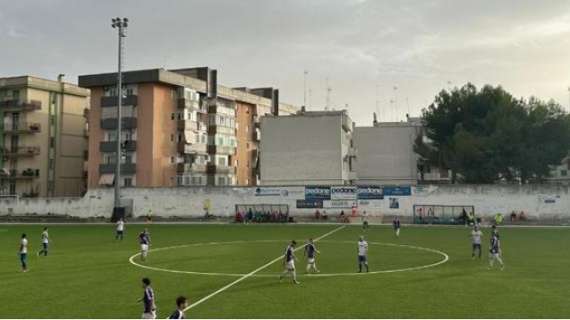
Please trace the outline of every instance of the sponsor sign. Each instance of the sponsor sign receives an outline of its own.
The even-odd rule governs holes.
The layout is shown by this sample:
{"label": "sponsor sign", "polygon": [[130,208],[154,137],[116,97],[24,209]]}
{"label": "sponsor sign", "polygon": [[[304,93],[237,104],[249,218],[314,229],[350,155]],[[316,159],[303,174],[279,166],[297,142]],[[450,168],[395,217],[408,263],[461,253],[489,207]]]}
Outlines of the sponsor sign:
{"label": "sponsor sign", "polygon": [[323,208],[350,208],[357,207],[357,201],[353,200],[326,200],[324,201],[323,202]]}
{"label": "sponsor sign", "polygon": [[306,186],[305,189],[305,200],[327,200],[331,199],[331,188],[328,186]]}
{"label": "sponsor sign", "polygon": [[358,207],[361,208],[378,208],[382,207],[382,205],[383,201],[378,199],[374,200],[358,200]]}
{"label": "sponsor sign", "polygon": [[382,199],[384,198],[383,189],[381,186],[367,185],[369,186],[362,185],[364,186],[358,186],[357,189],[357,198],[360,199]]}
{"label": "sponsor sign", "polygon": [[385,186],[383,189],[383,195],[386,196],[411,196],[411,186]]}
{"label": "sponsor sign", "polygon": [[357,195],[356,191],[356,187],[352,186],[334,186],[330,188],[330,193],[331,191],[330,198],[332,200],[356,200],[356,195]]}
{"label": "sponsor sign", "polygon": [[323,201],[321,200],[296,200],[296,207],[300,209],[305,208],[323,208]]}
{"label": "sponsor sign", "polygon": [[259,187],[255,189],[255,196],[286,196],[288,195],[288,191],[283,189],[277,188],[265,188]]}

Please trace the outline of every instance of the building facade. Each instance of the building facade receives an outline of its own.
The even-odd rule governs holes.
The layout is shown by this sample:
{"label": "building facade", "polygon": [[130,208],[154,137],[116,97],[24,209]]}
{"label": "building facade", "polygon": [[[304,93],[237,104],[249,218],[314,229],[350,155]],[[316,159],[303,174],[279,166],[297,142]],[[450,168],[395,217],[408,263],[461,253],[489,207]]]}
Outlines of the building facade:
{"label": "building facade", "polygon": [[264,116],[261,120],[260,173],[261,185],[347,185],[353,183],[355,179],[354,164],[356,153],[352,139],[354,125],[347,112],[343,111],[301,111],[293,115],[274,117],[276,116]]}
{"label": "building facade", "polygon": [[356,127],[355,132],[355,141],[358,151],[358,160],[356,164],[356,168],[358,180],[357,184],[402,185],[416,184],[417,180],[417,156],[414,150],[414,143],[421,130],[421,123],[409,122],[375,122],[372,127]]}
{"label": "building facade", "polygon": [[84,169],[83,165],[87,149],[86,123],[84,115],[88,107],[89,90],[62,81],[64,76],[60,74],[59,81],[54,81],[28,76],[0,78],[0,169],[0,194],[30,197],[78,196],[86,192]]}
{"label": "building facade", "polygon": [[[172,70],[158,69],[131,71],[123,73],[123,86],[122,130],[123,152],[121,168],[121,185],[129,187],[209,186],[238,185],[257,185],[257,137],[253,133],[258,126],[259,116],[267,113],[276,114],[280,111],[287,114],[296,111],[295,107],[278,102],[277,89],[271,89],[273,100],[260,94],[253,89],[239,88],[234,89],[217,84],[217,70],[204,67]],[[117,117],[116,73],[79,76],[79,85],[91,89],[91,110],[89,114],[90,133],[88,169],[88,186],[92,188],[114,184]]]}

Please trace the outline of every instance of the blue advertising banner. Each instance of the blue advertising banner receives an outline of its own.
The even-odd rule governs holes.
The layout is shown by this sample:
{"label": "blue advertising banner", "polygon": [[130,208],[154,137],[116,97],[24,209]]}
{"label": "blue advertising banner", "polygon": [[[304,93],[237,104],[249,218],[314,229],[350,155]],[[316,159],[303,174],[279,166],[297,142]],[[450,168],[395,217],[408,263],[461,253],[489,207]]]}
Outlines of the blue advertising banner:
{"label": "blue advertising banner", "polygon": [[373,185],[363,185],[357,187],[357,198],[360,199],[383,199],[384,197],[383,189],[381,186]]}
{"label": "blue advertising banner", "polygon": [[333,200],[356,200],[357,193],[355,192],[357,191],[356,187],[352,186],[333,186],[329,189],[331,190],[330,195],[330,199]]}
{"label": "blue advertising banner", "polygon": [[296,207],[300,209],[303,208],[323,208],[323,201],[321,200],[296,200]]}
{"label": "blue advertising banner", "polygon": [[384,186],[383,188],[383,192],[384,196],[411,196],[411,186]]}
{"label": "blue advertising banner", "polygon": [[330,200],[331,196],[331,190],[329,186],[305,186],[305,200]]}

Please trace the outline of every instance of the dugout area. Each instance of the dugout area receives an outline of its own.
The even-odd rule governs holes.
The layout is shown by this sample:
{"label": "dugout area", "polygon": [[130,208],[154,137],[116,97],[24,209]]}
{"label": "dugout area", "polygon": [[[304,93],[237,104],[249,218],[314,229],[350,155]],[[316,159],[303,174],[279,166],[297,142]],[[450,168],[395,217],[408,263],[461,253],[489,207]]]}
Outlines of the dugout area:
{"label": "dugout area", "polygon": [[472,214],[476,216],[475,207],[472,205],[437,205],[414,204],[413,209],[413,224],[442,224],[446,225],[465,224],[464,212],[468,215]]}

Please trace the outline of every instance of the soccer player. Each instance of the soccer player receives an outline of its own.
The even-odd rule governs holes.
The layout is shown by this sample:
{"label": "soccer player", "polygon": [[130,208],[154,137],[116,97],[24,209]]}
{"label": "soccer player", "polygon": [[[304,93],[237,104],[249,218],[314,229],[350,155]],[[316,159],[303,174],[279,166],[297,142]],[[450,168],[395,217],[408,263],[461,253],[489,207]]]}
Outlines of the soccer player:
{"label": "soccer player", "polygon": [[362,221],[362,226],[363,230],[367,230],[365,229],[369,228],[369,224],[367,214],[368,213],[364,210],[361,217]]}
{"label": "soccer player", "polygon": [[143,297],[137,301],[139,302],[143,301],[144,309],[142,316],[142,319],[156,319],[156,308],[154,291],[150,285],[151,283],[149,278],[143,278],[142,280],[144,291]]}
{"label": "soccer player", "polygon": [[124,232],[124,222],[123,218],[121,218],[117,221],[116,226],[116,234],[115,239],[118,240],[123,240]]}
{"label": "soccer player", "polygon": [[476,253],[478,254],[478,258],[481,259],[482,252],[481,251],[481,238],[483,233],[482,232],[479,227],[479,226],[475,225],[471,233],[472,243],[472,259],[474,259],[476,255]]}
{"label": "soccer player", "polygon": [[306,272],[308,273],[312,271],[316,273],[317,273],[321,272],[317,269],[316,264],[316,254],[320,254],[321,253],[317,250],[312,238],[310,238],[304,249],[304,254],[307,258],[307,263]]}
{"label": "soccer player", "polygon": [[19,253],[22,270],[22,272],[26,272],[28,271],[27,264],[28,242],[28,241],[24,232],[21,237],[20,245],[19,249]]}
{"label": "soccer player", "polygon": [[49,236],[47,227],[45,227],[41,235],[42,243],[42,250],[38,251],[37,255],[39,256],[43,254],[45,256],[49,255],[48,254]]}
{"label": "soccer player", "polygon": [[282,280],[284,276],[289,275],[291,276],[294,284],[299,284],[301,283],[297,281],[296,275],[295,264],[295,260],[297,259],[294,254],[295,247],[296,245],[296,241],[292,240],[290,244],[287,246],[283,261],[285,269],[283,273],[282,273],[279,278],[280,282]]}
{"label": "soccer player", "polygon": [[491,236],[490,245],[490,254],[489,269],[490,269],[494,266],[494,262],[497,261],[500,265],[501,270],[505,269],[504,268],[504,264],[502,260],[501,255],[502,254],[500,241],[498,232],[495,225],[494,227],[493,225],[493,231]]}
{"label": "soccer player", "polygon": [[398,217],[399,216],[395,216],[395,218],[393,220],[393,226],[396,237],[399,237],[400,231],[400,225],[401,227],[400,221]]}
{"label": "soccer player", "polygon": [[140,233],[138,237],[141,248],[141,259],[142,261],[146,261],[150,244],[150,235],[147,228],[145,228],[143,232]]}
{"label": "soccer player", "polygon": [[187,298],[183,296],[179,296],[176,300],[177,310],[172,313],[169,318],[170,319],[185,319],[184,311],[188,305]]}
{"label": "soccer player", "polygon": [[367,257],[368,251],[368,244],[365,240],[363,236],[360,236],[360,238],[358,242],[358,250],[357,248],[358,255],[359,273],[363,272],[362,271],[362,267],[364,264],[367,273],[369,270]]}

